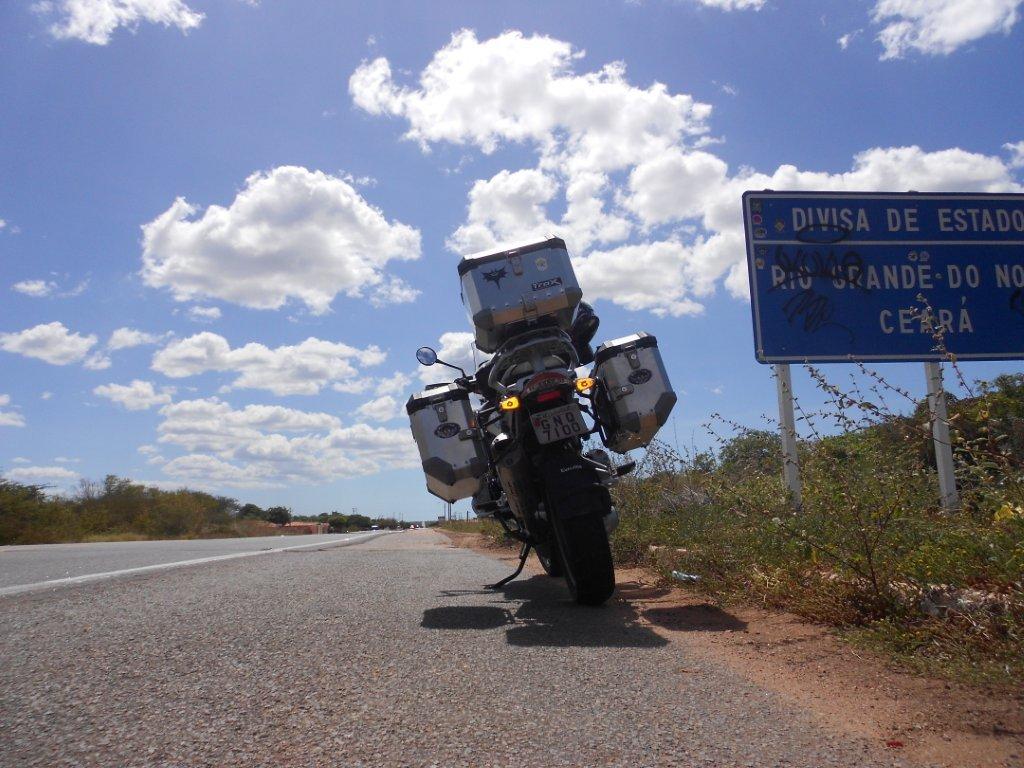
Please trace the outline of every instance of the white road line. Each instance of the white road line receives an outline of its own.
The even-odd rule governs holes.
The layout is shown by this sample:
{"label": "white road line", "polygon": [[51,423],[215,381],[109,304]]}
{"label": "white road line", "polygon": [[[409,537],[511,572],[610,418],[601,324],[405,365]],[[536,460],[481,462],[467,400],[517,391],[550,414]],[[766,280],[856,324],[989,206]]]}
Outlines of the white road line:
{"label": "white road line", "polygon": [[320,547],[333,548],[372,539],[387,532],[373,532],[354,535],[339,541],[331,541],[220,555],[105,572],[0,588],[0,597],[68,586],[74,586],[129,575],[178,568],[219,561]]}

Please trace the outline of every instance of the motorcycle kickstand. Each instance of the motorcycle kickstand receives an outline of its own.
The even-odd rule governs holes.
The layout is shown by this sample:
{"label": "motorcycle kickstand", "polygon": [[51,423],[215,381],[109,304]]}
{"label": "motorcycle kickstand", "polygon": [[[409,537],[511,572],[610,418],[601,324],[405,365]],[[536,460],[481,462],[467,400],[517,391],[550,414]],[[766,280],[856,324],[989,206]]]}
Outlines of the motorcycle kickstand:
{"label": "motorcycle kickstand", "polygon": [[524,567],[532,546],[529,542],[524,542],[520,555],[520,559],[519,564],[514,573],[494,584],[484,586],[488,589],[496,590],[500,589],[520,575]]}

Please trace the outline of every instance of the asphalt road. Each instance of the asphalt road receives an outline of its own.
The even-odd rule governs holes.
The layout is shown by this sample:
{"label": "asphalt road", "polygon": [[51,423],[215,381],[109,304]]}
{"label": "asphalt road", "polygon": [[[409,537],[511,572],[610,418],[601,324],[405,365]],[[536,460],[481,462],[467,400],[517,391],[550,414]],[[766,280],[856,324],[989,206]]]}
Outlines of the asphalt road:
{"label": "asphalt road", "polygon": [[864,745],[830,733],[770,695],[653,631],[624,602],[587,610],[570,603],[563,582],[540,576],[523,577],[496,594],[480,587],[507,574],[507,564],[449,545],[441,534],[420,531],[392,534],[349,546],[295,550],[126,576],[63,588],[0,597],[0,766],[596,766],[863,766],[900,764]]}
{"label": "asphalt road", "polygon": [[58,586],[52,583],[63,580],[72,581],[102,577],[106,574],[145,568],[151,569],[218,558],[225,559],[286,548],[305,547],[327,544],[338,545],[380,534],[365,533],[361,534],[333,534],[318,536],[277,536],[242,538],[211,539],[18,546],[0,546],[0,595]]}

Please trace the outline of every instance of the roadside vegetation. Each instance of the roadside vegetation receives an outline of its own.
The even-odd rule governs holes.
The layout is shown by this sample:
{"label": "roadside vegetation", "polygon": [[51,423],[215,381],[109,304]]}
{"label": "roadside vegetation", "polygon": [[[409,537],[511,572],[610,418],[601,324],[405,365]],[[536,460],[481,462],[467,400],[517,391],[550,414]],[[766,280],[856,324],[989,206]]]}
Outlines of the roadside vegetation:
{"label": "roadside vegetation", "polygon": [[810,372],[830,405],[816,414],[797,410],[803,435],[799,448],[803,487],[803,505],[796,509],[782,480],[781,451],[777,431],[744,428],[716,417],[706,426],[716,439],[716,450],[682,452],[659,443],[649,449],[636,474],[614,490],[622,522],[612,542],[617,562],[653,566],[668,578],[673,571],[698,577],[701,590],[724,601],[744,601],[790,611],[812,620],[839,627],[851,641],[890,652],[919,670],[978,681],[1021,683],[1024,672],[1024,375],[1007,375],[971,386],[961,379],[964,396],[950,401],[950,421],[962,509],[947,514],[939,506],[928,407],[866,369],[868,393],[853,385],[843,391],[811,367]]}
{"label": "roadside vegetation", "polygon": [[475,519],[473,520],[449,520],[439,522],[436,527],[458,533],[465,533],[480,534],[486,546],[503,547],[513,544],[519,545],[511,537],[507,536],[504,530],[499,523],[492,519]]}
{"label": "roadside vegetation", "polygon": [[406,525],[392,518],[371,518],[361,515],[322,514],[316,517],[294,516],[287,506],[263,508],[251,503],[241,504],[235,499],[187,489],[169,491],[141,485],[110,474],[101,482],[82,481],[76,493],[68,495],[50,495],[44,486],[19,483],[0,477],[0,545],[186,538],[239,537],[305,533],[308,529],[287,527],[290,522],[326,523],[332,532],[368,530],[375,525],[381,528],[397,528]]}

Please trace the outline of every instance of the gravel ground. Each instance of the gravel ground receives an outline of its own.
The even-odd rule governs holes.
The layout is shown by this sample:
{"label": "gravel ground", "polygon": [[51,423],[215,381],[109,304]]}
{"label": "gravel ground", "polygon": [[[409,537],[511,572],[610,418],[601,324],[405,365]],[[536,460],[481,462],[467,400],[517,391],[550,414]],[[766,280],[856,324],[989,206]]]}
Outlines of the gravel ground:
{"label": "gravel ground", "polygon": [[707,661],[697,660],[638,622],[623,604],[585,610],[570,603],[562,581],[526,576],[496,594],[479,587],[506,574],[507,565],[467,550],[450,548],[442,534],[409,531],[346,547],[279,553],[0,599],[0,766],[711,766],[852,766],[901,765],[892,755],[873,754],[866,746],[825,731],[761,690]]}

